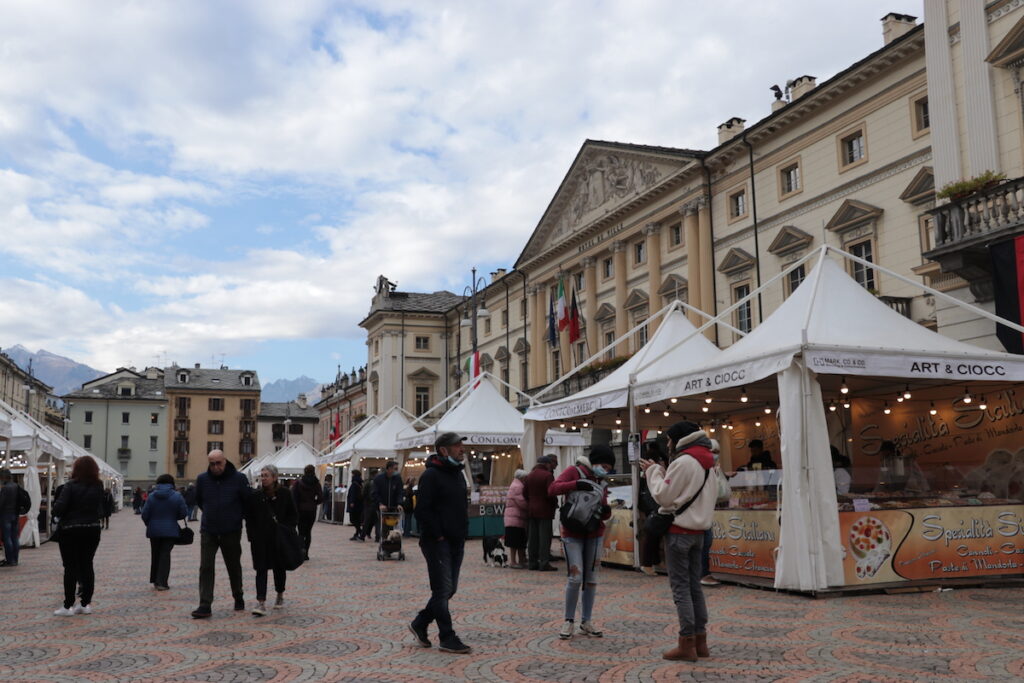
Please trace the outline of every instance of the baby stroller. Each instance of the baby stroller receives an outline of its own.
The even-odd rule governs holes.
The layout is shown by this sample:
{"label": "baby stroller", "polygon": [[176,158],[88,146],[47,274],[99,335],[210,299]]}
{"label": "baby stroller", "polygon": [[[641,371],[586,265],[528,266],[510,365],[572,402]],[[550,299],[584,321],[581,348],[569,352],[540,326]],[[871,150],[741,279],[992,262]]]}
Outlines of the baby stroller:
{"label": "baby stroller", "polygon": [[386,511],[380,512],[380,536],[377,557],[379,561],[390,559],[393,553],[397,553],[397,560],[404,560],[405,556],[402,550],[402,537],[399,528],[403,512],[399,511]]}

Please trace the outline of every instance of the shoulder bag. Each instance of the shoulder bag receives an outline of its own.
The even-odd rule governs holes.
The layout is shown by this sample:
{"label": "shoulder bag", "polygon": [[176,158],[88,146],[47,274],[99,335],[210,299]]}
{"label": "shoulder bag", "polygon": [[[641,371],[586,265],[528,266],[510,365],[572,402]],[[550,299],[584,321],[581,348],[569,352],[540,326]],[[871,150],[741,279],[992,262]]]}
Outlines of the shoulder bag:
{"label": "shoulder bag", "polygon": [[175,541],[175,545],[191,545],[194,541],[194,531],[189,527],[186,518],[184,527],[179,527],[179,534]]}
{"label": "shoulder bag", "polygon": [[277,519],[270,501],[264,498],[268,506],[275,529],[275,548],[277,557],[286,571],[293,571],[303,564],[305,554],[303,546],[295,528],[281,523]]}

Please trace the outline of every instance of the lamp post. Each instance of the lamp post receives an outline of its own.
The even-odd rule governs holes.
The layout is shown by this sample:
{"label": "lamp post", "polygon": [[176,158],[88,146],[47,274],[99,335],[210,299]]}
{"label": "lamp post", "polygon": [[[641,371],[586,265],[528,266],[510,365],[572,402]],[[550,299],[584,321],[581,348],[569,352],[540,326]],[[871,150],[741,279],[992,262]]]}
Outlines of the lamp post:
{"label": "lamp post", "polygon": [[[469,303],[460,322],[460,327],[470,327],[471,359],[476,359],[478,348],[478,318],[490,318],[490,313],[477,297],[487,285],[486,280],[482,277],[478,279],[476,275],[476,269],[474,266],[471,270],[471,279],[472,285],[464,288],[463,296],[469,298]],[[468,380],[472,382],[472,375]]]}
{"label": "lamp post", "polygon": [[289,435],[291,420],[289,417],[284,420],[285,444],[285,448],[287,448],[289,444]]}

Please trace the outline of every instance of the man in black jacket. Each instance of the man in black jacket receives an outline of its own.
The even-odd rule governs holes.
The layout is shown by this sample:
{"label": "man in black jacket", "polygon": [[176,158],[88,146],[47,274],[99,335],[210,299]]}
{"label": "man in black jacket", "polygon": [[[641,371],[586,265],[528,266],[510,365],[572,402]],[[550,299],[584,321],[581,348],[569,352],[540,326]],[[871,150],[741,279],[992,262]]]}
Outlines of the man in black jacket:
{"label": "man in black jacket", "polygon": [[435,453],[428,458],[424,472],[420,477],[414,514],[421,530],[420,547],[426,561],[431,592],[431,598],[408,627],[421,647],[431,647],[426,630],[432,621],[436,621],[439,631],[440,651],[465,654],[471,651],[454,632],[449,606],[450,598],[456,593],[468,528],[467,487],[464,472],[463,437],[451,432],[440,434],[435,443]]}
{"label": "man in black jacket", "polygon": [[201,558],[199,584],[200,606],[192,612],[192,617],[198,619],[210,617],[214,591],[215,563],[216,554],[219,549],[227,570],[234,600],[234,611],[244,611],[245,607],[242,579],[241,560],[241,545],[242,523],[246,514],[251,489],[247,478],[236,470],[232,463],[228,462],[221,450],[212,450],[208,456],[209,466],[207,472],[200,474],[196,482],[196,503],[203,513],[201,524]]}
{"label": "man in black jacket", "polygon": [[372,497],[378,511],[376,532],[379,539],[382,533],[380,512],[397,511],[402,502],[404,495],[404,490],[398,470],[398,463],[393,460],[388,460],[384,471],[378,474],[373,480]]}

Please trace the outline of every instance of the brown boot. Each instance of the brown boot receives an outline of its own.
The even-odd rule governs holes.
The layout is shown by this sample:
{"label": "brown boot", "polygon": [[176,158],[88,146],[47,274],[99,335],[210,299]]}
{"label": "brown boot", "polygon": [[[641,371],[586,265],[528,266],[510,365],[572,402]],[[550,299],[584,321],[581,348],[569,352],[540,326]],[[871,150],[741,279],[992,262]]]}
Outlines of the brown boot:
{"label": "brown boot", "polygon": [[695,649],[695,636],[690,636],[682,637],[678,637],[678,642],[676,647],[663,653],[663,659],[677,661],[686,661],[695,662],[699,660]]}
{"label": "brown boot", "polygon": [[710,656],[710,652],[707,643],[707,635],[705,631],[704,633],[695,633],[695,650],[698,657],[705,658]]}

